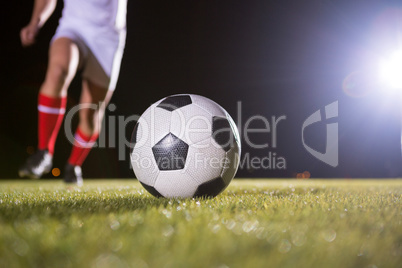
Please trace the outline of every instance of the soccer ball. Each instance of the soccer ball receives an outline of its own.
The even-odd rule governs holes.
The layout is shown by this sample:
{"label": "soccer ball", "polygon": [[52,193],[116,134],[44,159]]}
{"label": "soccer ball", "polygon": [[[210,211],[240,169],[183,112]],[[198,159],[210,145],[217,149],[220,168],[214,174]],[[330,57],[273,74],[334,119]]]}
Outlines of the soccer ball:
{"label": "soccer ball", "polygon": [[178,197],[182,198],[193,197],[214,197],[223,191],[228,186],[235,174],[239,164],[240,150],[241,146],[237,128],[232,118],[221,106],[209,99],[198,95],[186,94],[168,96],[160,100],[149,107],[141,116],[137,122],[132,134],[130,155],[132,167],[137,178],[147,191],[157,197]]}

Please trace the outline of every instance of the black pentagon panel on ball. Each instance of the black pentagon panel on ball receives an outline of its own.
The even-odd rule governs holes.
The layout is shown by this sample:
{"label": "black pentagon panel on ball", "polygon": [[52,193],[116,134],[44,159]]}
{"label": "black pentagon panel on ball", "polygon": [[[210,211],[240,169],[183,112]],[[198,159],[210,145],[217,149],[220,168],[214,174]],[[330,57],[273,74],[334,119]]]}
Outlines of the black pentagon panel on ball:
{"label": "black pentagon panel on ball", "polygon": [[187,156],[189,145],[171,133],[169,133],[164,137],[156,144],[152,147],[152,151],[159,169],[160,170],[175,170],[184,169],[185,163]]}
{"label": "black pentagon panel on ball", "polygon": [[137,142],[137,134],[139,126],[139,122],[137,122],[134,128],[131,136],[130,147],[130,154],[132,154],[134,147]]}
{"label": "black pentagon panel on ball", "polygon": [[213,118],[212,131],[212,136],[214,139],[226,152],[230,150],[234,145],[236,141],[233,133],[232,128],[227,118],[223,117],[214,116]]}
{"label": "black pentagon panel on ball", "polygon": [[154,196],[159,198],[160,197],[164,197],[163,195],[158,192],[155,188],[142,182],[140,182],[143,187],[151,194]]}
{"label": "black pentagon panel on ball", "polygon": [[194,195],[194,197],[205,197],[205,198],[218,196],[217,195],[224,189],[225,189],[226,185],[222,178],[218,177],[214,179],[199,185]]}
{"label": "black pentagon panel on ball", "polygon": [[192,103],[191,97],[188,95],[178,95],[174,96],[170,96],[166,98],[155,107],[158,107],[169,111],[173,111],[180,108],[190,104]]}

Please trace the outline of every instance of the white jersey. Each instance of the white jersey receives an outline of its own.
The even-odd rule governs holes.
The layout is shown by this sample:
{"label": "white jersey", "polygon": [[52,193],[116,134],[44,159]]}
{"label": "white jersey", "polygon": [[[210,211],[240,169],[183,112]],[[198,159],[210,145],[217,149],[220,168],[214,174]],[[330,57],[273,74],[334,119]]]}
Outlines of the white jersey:
{"label": "white jersey", "polygon": [[77,23],[87,23],[92,24],[99,27],[109,27],[118,30],[125,28],[126,23],[125,23],[127,0],[64,0],[64,7],[62,15],[62,19],[69,20],[73,21]]}
{"label": "white jersey", "polygon": [[116,84],[125,43],[126,29],[126,14],[127,0],[64,0],[64,6],[62,16],[59,21],[59,25],[52,41],[58,38],[66,37],[74,41],[80,49],[80,54],[83,58],[84,62],[83,71],[83,77],[87,78],[99,85],[106,87],[110,90],[114,90]]}

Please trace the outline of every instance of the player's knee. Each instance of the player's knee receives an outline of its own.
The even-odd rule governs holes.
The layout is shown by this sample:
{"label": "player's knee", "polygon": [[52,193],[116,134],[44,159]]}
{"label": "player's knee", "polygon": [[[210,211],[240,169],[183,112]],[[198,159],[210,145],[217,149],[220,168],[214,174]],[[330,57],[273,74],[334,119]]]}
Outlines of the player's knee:
{"label": "player's knee", "polygon": [[68,75],[68,69],[67,67],[62,65],[63,64],[53,64],[53,65],[49,67],[48,76],[47,78],[55,82],[59,83],[64,84],[67,79]]}
{"label": "player's knee", "polygon": [[49,65],[46,75],[45,83],[55,90],[62,90],[66,87],[67,83],[67,81],[71,81],[68,66],[64,66],[63,64],[58,63],[54,63]]}

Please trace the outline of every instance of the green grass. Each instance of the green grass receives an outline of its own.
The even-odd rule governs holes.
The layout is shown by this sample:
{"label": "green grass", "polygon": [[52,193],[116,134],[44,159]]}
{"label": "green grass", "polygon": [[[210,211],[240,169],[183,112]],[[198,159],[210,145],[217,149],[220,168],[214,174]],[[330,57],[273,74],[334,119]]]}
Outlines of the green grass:
{"label": "green grass", "polygon": [[368,267],[398,267],[402,262],[402,206],[401,202],[402,180],[235,180],[224,193],[213,199],[186,199],[178,200],[158,199],[151,196],[134,180],[87,181],[83,188],[68,188],[59,181],[0,181],[0,267],[203,267]]}

